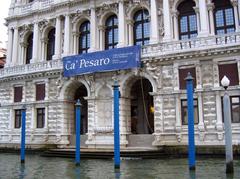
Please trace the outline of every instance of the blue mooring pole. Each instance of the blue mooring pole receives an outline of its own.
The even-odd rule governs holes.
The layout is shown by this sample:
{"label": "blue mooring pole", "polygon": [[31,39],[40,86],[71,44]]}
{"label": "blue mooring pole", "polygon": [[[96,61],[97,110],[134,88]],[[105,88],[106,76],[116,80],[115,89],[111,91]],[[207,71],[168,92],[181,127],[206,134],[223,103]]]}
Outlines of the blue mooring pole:
{"label": "blue mooring pole", "polygon": [[22,122],[21,129],[21,152],[20,150],[21,156],[21,163],[25,163],[25,137],[26,133],[25,135],[26,123],[26,105],[23,105],[23,107],[21,113],[22,118],[21,119],[21,124]]}
{"label": "blue mooring pole", "polygon": [[80,165],[80,128],[81,130],[80,126],[81,122],[80,124],[81,118],[81,108],[80,110],[81,105],[80,101],[78,98],[76,105],[75,103],[76,109],[76,145],[75,158],[75,162],[76,166]]}
{"label": "blue mooring pole", "polygon": [[116,81],[115,79],[113,87],[114,91],[114,157],[115,169],[119,169],[120,167],[120,140],[119,123],[119,87],[117,79]]}
{"label": "blue mooring pole", "polygon": [[188,120],[188,151],[189,169],[191,170],[195,170],[195,147],[194,130],[194,113],[193,96],[193,78],[189,72],[187,76],[185,79],[187,82],[187,102]]}

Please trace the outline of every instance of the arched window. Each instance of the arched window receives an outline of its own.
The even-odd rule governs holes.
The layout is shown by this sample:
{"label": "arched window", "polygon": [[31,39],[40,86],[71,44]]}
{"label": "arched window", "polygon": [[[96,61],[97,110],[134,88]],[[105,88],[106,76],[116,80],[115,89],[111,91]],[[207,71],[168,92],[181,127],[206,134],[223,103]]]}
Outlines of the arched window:
{"label": "arched window", "polygon": [[32,59],[33,44],[33,33],[32,33],[28,36],[27,41],[26,55],[26,59],[25,63],[28,64],[29,64],[31,59]]}
{"label": "arched window", "polygon": [[149,29],[150,24],[149,19],[149,12],[145,9],[137,11],[134,15],[134,44],[137,45],[145,45],[149,44],[149,39],[150,33]]}
{"label": "arched window", "polygon": [[233,32],[235,32],[234,11],[230,1],[230,0],[214,0],[214,7],[215,5],[214,12],[215,32],[215,34],[225,34]]}
{"label": "arched window", "polygon": [[86,53],[87,53],[89,48],[90,48],[90,22],[88,21],[84,21],[86,22],[82,23],[79,29],[79,34],[80,32],[79,39],[79,54]]}
{"label": "arched window", "polygon": [[105,31],[105,49],[111,49],[116,47],[118,43],[118,20],[116,15],[111,15],[113,16],[108,17],[106,21],[105,28],[106,26]]}
{"label": "arched window", "polygon": [[179,15],[179,36],[180,40],[186,39],[190,39],[196,37],[197,35],[197,21],[196,14],[193,8],[195,6],[195,2],[192,0],[186,0],[181,3],[180,4],[177,9],[178,9]]}
{"label": "arched window", "polygon": [[55,28],[54,28],[50,30],[48,34],[47,49],[47,60],[52,60],[52,56],[54,55],[55,47]]}

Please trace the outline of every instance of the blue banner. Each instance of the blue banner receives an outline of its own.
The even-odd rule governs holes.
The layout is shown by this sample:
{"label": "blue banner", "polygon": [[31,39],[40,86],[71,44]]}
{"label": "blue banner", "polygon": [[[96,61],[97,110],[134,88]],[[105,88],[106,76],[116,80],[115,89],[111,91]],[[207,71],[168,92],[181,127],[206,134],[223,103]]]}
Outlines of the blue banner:
{"label": "blue banner", "polygon": [[98,72],[110,71],[140,67],[141,46],[130,46],[132,47],[117,48],[109,50],[97,52],[89,53],[78,55],[65,57],[63,58],[64,72],[64,76],[67,77],[73,76],[81,74],[91,73]]}

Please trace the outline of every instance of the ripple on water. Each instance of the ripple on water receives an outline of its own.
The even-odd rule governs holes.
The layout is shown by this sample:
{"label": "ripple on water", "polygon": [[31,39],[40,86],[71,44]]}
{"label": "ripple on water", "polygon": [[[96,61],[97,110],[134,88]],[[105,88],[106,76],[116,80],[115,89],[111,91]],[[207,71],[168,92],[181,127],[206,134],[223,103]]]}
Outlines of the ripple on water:
{"label": "ripple on water", "polygon": [[121,173],[114,173],[113,160],[91,160],[81,159],[81,167],[76,167],[74,163],[74,159],[56,158],[49,158],[41,157],[38,155],[26,155],[25,165],[21,165],[19,155],[15,154],[0,154],[0,179],[73,179],[77,178],[86,179],[127,179],[240,179],[240,159],[234,161],[234,167],[235,171],[234,176],[225,176],[225,159],[198,159],[196,165],[196,172],[190,173],[188,169],[188,159],[165,159],[131,160],[121,160]]}

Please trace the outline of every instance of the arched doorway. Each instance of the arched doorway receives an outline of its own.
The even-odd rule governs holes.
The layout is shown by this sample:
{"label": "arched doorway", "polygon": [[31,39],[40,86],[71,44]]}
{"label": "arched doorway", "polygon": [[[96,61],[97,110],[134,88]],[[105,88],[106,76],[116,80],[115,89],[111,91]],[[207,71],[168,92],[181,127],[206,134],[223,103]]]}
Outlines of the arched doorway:
{"label": "arched doorway", "polygon": [[[84,85],[80,85],[82,86],[78,87],[76,91],[74,96],[74,100],[77,101],[79,99],[80,99],[81,105],[81,121],[80,126],[81,124],[80,133],[81,135],[85,135],[88,131],[88,107],[87,100],[84,99],[84,97],[87,97],[87,90],[85,86]],[[75,132],[76,126],[76,122],[75,117],[76,119],[75,109],[77,108],[74,108],[74,134],[76,131]]]}
{"label": "arched doorway", "polygon": [[150,91],[151,93],[153,89],[151,84],[148,79],[142,78],[141,78],[136,81],[133,84],[130,91],[131,95],[131,133],[134,134],[152,134],[154,131],[154,123],[153,98],[149,93]]}

